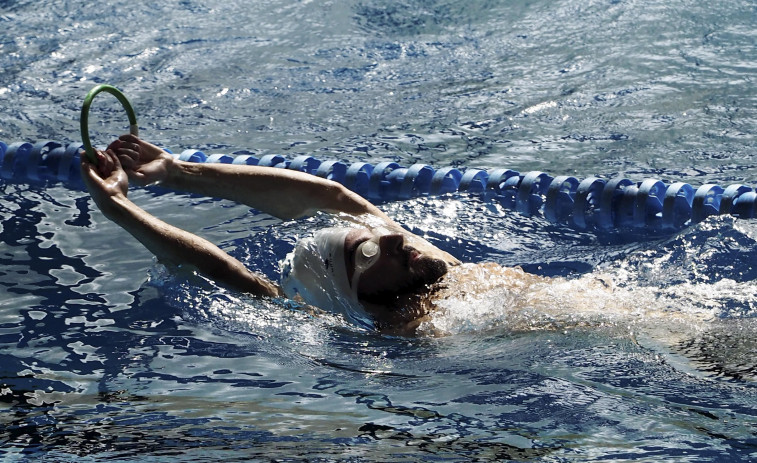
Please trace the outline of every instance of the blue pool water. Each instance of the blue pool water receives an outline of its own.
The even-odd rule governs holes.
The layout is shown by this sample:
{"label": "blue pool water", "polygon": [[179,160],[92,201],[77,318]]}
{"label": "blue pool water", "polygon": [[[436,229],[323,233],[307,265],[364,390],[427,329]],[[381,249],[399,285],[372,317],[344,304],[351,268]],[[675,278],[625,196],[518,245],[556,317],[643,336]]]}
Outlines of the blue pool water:
{"label": "blue pool water", "polygon": [[[3,181],[0,198],[0,461],[494,461],[751,461],[757,454],[757,222],[718,216],[671,236],[607,235],[578,231],[507,211],[493,201],[464,195],[418,199],[381,205],[391,216],[466,261],[491,261],[561,278],[531,308],[510,310],[505,292],[458,300],[433,317],[434,327],[446,335],[397,338],[359,329],[334,316],[312,317],[281,302],[256,300],[155,262],[147,251],[97,211],[85,193],[62,186],[43,187]],[[587,177],[595,174],[726,185],[757,182],[757,43],[757,9],[752,2],[735,0],[447,1],[424,0],[112,2],[0,2],[0,140],[7,142],[43,140],[78,141],[78,114],[84,94],[99,82],[121,87],[137,110],[143,137],[168,148],[328,158],[487,168],[502,167]],[[283,223],[232,203],[151,189],[134,189],[129,196],[147,211],[211,240],[256,270],[277,278],[279,261],[309,229],[329,223],[326,217]],[[101,146],[126,129],[126,118],[115,101],[102,96],[92,107],[91,135]],[[611,295],[594,283],[600,278],[616,285]]]}

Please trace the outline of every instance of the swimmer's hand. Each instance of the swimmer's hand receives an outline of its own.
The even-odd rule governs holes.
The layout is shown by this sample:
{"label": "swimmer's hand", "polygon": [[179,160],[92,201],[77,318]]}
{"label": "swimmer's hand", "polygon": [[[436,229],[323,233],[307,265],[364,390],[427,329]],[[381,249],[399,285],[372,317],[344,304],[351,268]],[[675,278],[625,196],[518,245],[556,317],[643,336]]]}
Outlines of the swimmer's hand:
{"label": "swimmer's hand", "polygon": [[173,158],[170,154],[156,146],[144,141],[132,134],[122,135],[107,148],[116,154],[128,177],[138,185],[143,186],[159,184],[167,178],[169,166],[173,163]]}
{"label": "swimmer's hand", "polygon": [[98,161],[97,165],[92,164],[86,156],[81,156],[81,174],[85,184],[96,204],[106,217],[112,217],[117,208],[116,201],[120,199],[126,199],[128,190],[128,178],[119,161],[118,157],[112,150],[102,151],[97,150],[96,155]]}

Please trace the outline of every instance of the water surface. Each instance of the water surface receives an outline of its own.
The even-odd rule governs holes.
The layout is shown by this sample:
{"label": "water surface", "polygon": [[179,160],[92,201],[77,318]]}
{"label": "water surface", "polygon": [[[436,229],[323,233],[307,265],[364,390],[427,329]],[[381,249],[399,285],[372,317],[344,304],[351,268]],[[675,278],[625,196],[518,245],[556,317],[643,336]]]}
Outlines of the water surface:
{"label": "water surface", "polygon": [[[543,304],[514,311],[497,292],[452,305],[433,319],[446,336],[390,337],[355,327],[332,315],[315,317],[281,301],[256,300],[218,286],[194,274],[162,267],[137,243],[98,212],[85,193],[62,186],[41,187],[21,182],[2,182],[0,190],[0,455],[11,461],[148,460],[470,461],[475,460],[560,461],[747,461],[757,453],[755,274],[757,228],[752,220],[715,218],[671,236],[605,235],[574,230],[508,211],[492,200],[462,195],[382,204],[392,217],[465,261],[491,261],[562,279]],[[488,168],[504,167],[586,177],[621,175],[702,184],[755,184],[755,6],[749,1],[634,1],[386,1],[312,2],[191,0],[178,2],[46,2],[0,2],[0,139],[6,142],[47,140],[78,141],[78,115],[83,95],[97,83],[110,83],[124,90],[137,110],[143,136],[167,148],[329,158]],[[284,223],[229,202],[137,188],[129,196],[147,211],[215,242],[254,269],[276,279],[279,262],[298,238],[329,219]],[[98,97],[90,115],[92,139],[102,145],[125,130],[126,118],[113,99]],[[611,295],[588,284],[600,278],[616,285]]]}

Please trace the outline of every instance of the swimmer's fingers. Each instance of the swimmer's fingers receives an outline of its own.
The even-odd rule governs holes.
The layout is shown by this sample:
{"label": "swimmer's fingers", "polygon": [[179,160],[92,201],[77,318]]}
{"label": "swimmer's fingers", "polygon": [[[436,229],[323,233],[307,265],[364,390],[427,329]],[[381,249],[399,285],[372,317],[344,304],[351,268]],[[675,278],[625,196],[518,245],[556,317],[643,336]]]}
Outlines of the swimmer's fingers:
{"label": "swimmer's fingers", "polygon": [[116,153],[112,150],[106,150],[106,155],[110,160],[112,164],[113,169],[111,170],[123,170],[123,167]]}
{"label": "swimmer's fingers", "polygon": [[131,134],[121,136],[108,147],[115,152],[129,179],[142,186],[160,183],[166,178],[168,169],[174,158],[166,151]]}
{"label": "swimmer's fingers", "polygon": [[118,141],[121,143],[121,147],[130,150],[139,154],[140,161],[146,163],[154,160],[167,153],[164,150],[131,134],[126,134],[119,137]]}
{"label": "swimmer's fingers", "polygon": [[122,143],[120,139],[116,139],[109,145],[107,149],[109,150],[116,151],[121,148],[121,143]]}
{"label": "swimmer's fingers", "polygon": [[100,171],[99,166],[107,161],[104,153],[97,151],[96,153],[98,161],[98,166],[89,161],[87,157],[82,153],[80,166],[81,176],[88,190],[93,197],[97,198],[100,192],[105,191],[105,180]]}
{"label": "swimmer's fingers", "polygon": [[108,178],[114,170],[120,167],[114,154],[112,150],[107,150],[106,152],[98,151],[98,161],[97,168],[99,173],[102,178]]}
{"label": "swimmer's fingers", "polygon": [[136,136],[130,133],[122,135],[121,135],[118,140],[125,142],[136,144],[138,144],[141,140]]}
{"label": "swimmer's fingers", "polygon": [[120,138],[111,143],[108,148],[117,154],[125,170],[134,169],[140,163],[141,157],[141,150],[140,145],[135,142],[139,140],[135,137],[131,136],[128,140],[123,140]]}
{"label": "swimmer's fingers", "polygon": [[130,174],[140,166],[140,156],[139,152],[129,149],[125,149],[123,148],[116,151],[118,158],[123,168]]}
{"label": "swimmer's fingers", "polygon": [[101,177],[104,178],[110,175],[114,167],[113,159],[105,152],[99,150],[95,150],[96,164],[91,162],[85,152],[81,149],[80,154],[80,159],[82,168],[86,167],[88,172],[90,169]]}
{"label": "swimmer's fingers", "polygon": [[[118,160],[114,152],[110,150],[104,153],[99,151],[98,158],[98,166],[83,160],[81,163],[81,168],[82,178],[92,198],[97,206],[103,213],[107,217],[117,221],[118,202],[117,198],[126,198],[128,191],[128,182],[127,177]],[[107,176],[102,176],[99,170],[100,164],[105,164],[106,162],[113,167]]]}
{"label": "swimmer's fingers", "polygon": [[108,150],[104,153],[100,153],[104,156],[97,159],[99,160],[97,169],[98,171],[100,189],[112,196],[119,193],[126,196],[128,188],[128,181],[127,176],[115,152]]}

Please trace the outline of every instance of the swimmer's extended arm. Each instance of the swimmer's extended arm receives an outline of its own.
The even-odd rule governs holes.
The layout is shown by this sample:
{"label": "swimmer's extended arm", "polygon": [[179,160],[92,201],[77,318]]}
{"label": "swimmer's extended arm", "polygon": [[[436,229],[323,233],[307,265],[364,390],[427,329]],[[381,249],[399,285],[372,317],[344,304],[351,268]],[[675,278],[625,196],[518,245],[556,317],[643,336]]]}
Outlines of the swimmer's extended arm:
{"label": "swimmer's extended arm", "polygon": [[346,213],[354,216],[370,214],[380,217],[386,221],[392,221],[385,214],[365,199],[336,182],[300,172],[277,168],[223,164],[211,164],[174,161],[170,167],[163,185],[169,188],[208,196],[233,200],[285,220],[309,216],[318,211],[334,213]]}
{"label": "swimmer's extended arm", "polygon": [[336,213],[343,212],[354,216],[369,214],[377,216],[389,223],[394,222],[371,203],[338,183],[301,172],[275,168],[224,164],[189,163],[176,160],[169,154],[157,147],[131,135],[124,135],[110,146],[117,154],[130,178],[142,185],[157,183],[171,189],[232,200],[285,220],[311,215],[317,211]]}
{"label": "swimmer's extended arm", "polygon": [[96,167],[83,158],[82,163],[82,177],[93,198],[104,215],[119,225],[131,234],[162,261],[179,265],[184,264],[194,266],[202,273],[212,279],[243,291],[262,296],[281,296],[280,289],[264,277],[251,272],[241,263],[208,241],[157,219],[146,212],[127,199],[128,179],[117,158],[113,152],[103,153],[98,151],[98,166]]}

